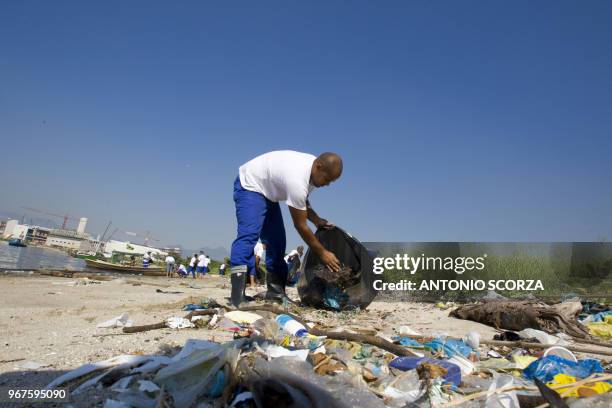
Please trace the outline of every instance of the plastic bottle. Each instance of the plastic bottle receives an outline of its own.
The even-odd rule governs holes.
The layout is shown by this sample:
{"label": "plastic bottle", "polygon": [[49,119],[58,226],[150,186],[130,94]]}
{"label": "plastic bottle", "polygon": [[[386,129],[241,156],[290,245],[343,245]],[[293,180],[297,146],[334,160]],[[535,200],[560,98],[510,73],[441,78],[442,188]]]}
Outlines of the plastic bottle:
{"label": "plastic bottle", "polygon": [[297,337],[302,337],[309,333],[305,327],[290,316],[283,314],[276,316],[276,320],[279,325],[284,331],[289,333]]}

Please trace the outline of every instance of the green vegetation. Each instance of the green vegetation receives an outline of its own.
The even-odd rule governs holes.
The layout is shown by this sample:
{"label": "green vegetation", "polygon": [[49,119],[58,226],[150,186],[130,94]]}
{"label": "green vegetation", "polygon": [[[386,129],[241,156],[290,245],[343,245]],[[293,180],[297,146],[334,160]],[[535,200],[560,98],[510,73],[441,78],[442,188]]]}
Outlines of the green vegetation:
{"label": "green vegetation", "polygon": [[[573,293],[585,296],[590,296],[609,300],[612,296],[612,277],[609,273],[612,269],[612,260],[586,262],[572,265],[569,259],[533,255],[522,253],[517,253],[507,256],[489,255],[486,260],[485,269],[481,271],[468,271],[461,275],[457,274],[453,271],[420,271],[412,275],[402,271],[391,270],[384,273],[383,278],[384,282],[398,282],[404,278],[416,283],[418,288],[422,281],[441,280],[482,280],[486,282],[490,280],[541,280],[545,290],[529,292],[525,291],[506,291],[500,292],[503,296],[510,297],[524,296],[532,292],[534,296],[550,297],[559,297]],[[448,290],[412,292],[417,297],[434,300],[442,298],[450,300],[459,300],[486,293],[489,288],[481,291],[470,291],[462,290],[454,291]]]}

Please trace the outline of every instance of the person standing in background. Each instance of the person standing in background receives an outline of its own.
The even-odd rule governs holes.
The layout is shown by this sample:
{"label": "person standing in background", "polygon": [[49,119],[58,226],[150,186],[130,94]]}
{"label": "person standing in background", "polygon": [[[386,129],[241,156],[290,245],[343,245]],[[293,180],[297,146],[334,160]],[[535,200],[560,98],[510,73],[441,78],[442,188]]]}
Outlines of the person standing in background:
{"label": "person standing in background", "polygon": [[176,262],[174,257],[169,254],[165,259],[166,265],[166,276],[168,277],[172,277],[175,263]]}
{"label": "person standing in background", "polygon": [[250,270],[249,276],[250,278],[250,287],[255,289],[256,283],[256,279],[258,272],[261,272],[261,262],[265,257],[265,252],[266,246],[260,241],[258,241],[254,249],[254,266]]}
{"label": "person standing in background", "polygon": [[208,273],[209,269],[209,265],[211,261],[211,258],[207,256],[209,255],[204,254],[203,266],[202,271],[202,277]]}
{"label": "person standing in background", "polygon": [[148,268],[152,260],[151,253],[150,251],[143,255],[143,265],[142,263],[143,268]]}
{"label": "person standing in background", "polygon": [[196,271],[199,278],[202,278],[204,272],[203,272],[205,265],[205,260],[206,258],[202,250],[200,253],[197,259],[197,267]]}
{"label": "person standing in background", "polygon": [[194,254],[191,259],[189,264],[189,268],[188,272],[192,274],[193,278],[196,279],[196,271],[195,273],[196,267],[196,263],[198,262],[197,258],[197,254]]}

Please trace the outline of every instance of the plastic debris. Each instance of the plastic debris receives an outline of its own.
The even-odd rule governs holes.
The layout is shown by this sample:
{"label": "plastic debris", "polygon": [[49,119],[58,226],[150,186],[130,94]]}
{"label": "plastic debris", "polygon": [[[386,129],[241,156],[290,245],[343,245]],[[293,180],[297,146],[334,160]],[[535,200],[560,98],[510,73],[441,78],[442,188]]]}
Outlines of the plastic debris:
{"label": "plastic debris", "polygon": [[549,348],[544,352],[544,356],[554,355],[571,361],[576,362],[578,361],[575,355],[569,350],[563,347],[559,346],[554,346]]}
{"label": "plastic debris", "polygon": [[478,349],[480,345],[480,336],[479,332],[471,331],[467,333],[467,334],[463,339],[464,342],[470,347],[474,350]]}
{"label": "plastic debris", "polygon": [[429,348],[433,351],[437,353],[443,353],[447,357],[451,357],[457,354],[463,355],[465,357],[469,357],[473,351],[463,340],[436,338],[429,342],[425,343],[425,346]]}
{"label": "plastic debris", "polygon": [[579,378],[585,378],[594,373],[599,373],[603,372],[603,368],[598,360],[590,359],[581,360],[577,362],[570,361],[553,355],[544,357],[531,363],[528,367],[524,369],[523,373],[526,378],[533,380],[537,378],[541,381],[546,383],[552,380],[556,374],[565,374]]}
{"label": "plastic debris", "polygon": [[516,366],[516,368],[523,369],[527,368],[530,364],[537,360],[537,358],[532,356],[526,355],[521,355],[515,354],[513,357],[513,361],[515,362]]}
{"label": "plastic debris", "polygon": [[103,408],[129,408],[131,407],[123,402],[111,399],[107,399],[104,404]]}
{"label": "plastic debris", "polygon": [[19,368],[25,370],[37,370],[44,367],[48,367],[49,365],[50,364],[45,364],[32,361],[28,361],[19,365]]}
{"label": "plastic debris", "polygon": [[215,377],[216,373],[227,363],[234,364],[239,354],[238,347],[242,344],[242,340],[237,340],[216,346],[218,347],[194,351],[184,358],[158,371],[154,379],[155,383],[165,386],[166,391],[171,395],[174,401],[177,406],[189,406],[201,395],[207,390],[207,387]]}
{"label": "plastic debris", "polygon": [[413,348],[424,348],[425,346],[417,341],[409,337],[396,336],[391,339],[396,342],[397,342],[403,346],[405,346]]}
{"label": "plastic debris", "polygon": [[90,364],[86,364],[59,377],[47,385],[45,389],[53,389],[72,380],[79,378],[95,371],[117,366],[122,365],[131,365],[135,366],[143,363],[151,359],[151,356],[125,355],[120,355],[110,359]]}
{"label": "plastic debris", "polygon": [[[607,382],[599,381],[592,383],[586,384],[576,387],[559,388],[555,389],[559,394],[565,397],[590,397],[599,394],[603,394],[612,390],[612,385]],[[556,374],[553,378],[553,380],[546,385],[550,386],[568,384],[574,383],[578,381],[577,378],[564,374]]]}
{"label": "plastic debris", "polygon": [[506,408],[520,408],[517,396],[515,391],[499,393],[495,390],[512,385],[514,381],[513,377],[506,375],[500,375],[494,372],[493,377],[495,379],[488,390],[487,397],[485,403],[485,408],[497,408],[501,407]]}
{"label": "plastic debris", "polygon": [[440,366],[447,370],[447,372],[444,376],[444,379],[455,384],[455,385],[459,386],[461,379],[461,368],[454,363],[442,360],[437,360],[426,357],[399,357],[392,360],[388,366],[404,371],[415,369],[420,365],[424,363],[428,363]]}
{"label": "plastic debris", "polygon": [[417,336],[421,335],[420,333],[414,330],[408,326],[407,325],[403,325],[399,327],[398,332],[400,336]]}
{"label": "plastic debris", "polygon": [[290,316],[289,315],[281,314],[276,317],[276,321],[282,329],[284,331],[290,334],[298,337],[302,337],[308,334],[306,327],[305,327]]}
{"label": "plastic debris", "polygon": [[612,315],[606,315],[604,321],[595,322],[589,323],[586,325],[588,329],[590,334],[601,337],[612,338]]}
{"label": "plastic debris", "polygon": [[289,350],[283,347],[274,345],[269,345],[264,348],[264,352],[269,356],[267,357],[273,358],[284,357],[295,358],[302,361],[306,361],[308,356],[309,350],[305,349],[299,350]]}
{"label": "plastic debris", "polygon": [[[95,403],[110,408],[154,408],[167,404],[204,408],[220,406],[243,408],[248,406],[353,407],[404,407],[421,408],[445,405],[457,398],[470,400],[470,394],[479,393],[480,399],[460,406],[494,408],[519,408],[519,404],[534,397],[541,398],[533,386],[535,380],[546,401],[551,395],[556,398],[602,396],[612,391],[608,377],[594,377],[591,382],[578,387],[568,385],[604,370],[597,360],[574,361],[576,356],[559,345],[570,339],[562,333],[554,336],[542,331],[528,328],[519,332],[525,341],[555,342],[545,352],[539,347],[521,349],[512,344],[481,345],[480,333],[471,330],[458,340],[435,331],[421,335],[408,326],[396,326],[392,333],[390,325],[380,324],[390,313],[378,310],[333,312],[320,310],[310,323],[300,323],[288,313],[299,313],[301,309],[285,305],[286,315],[266,306],[261,314],[238,310],[226,312],[221,308],[206,316],[174,317],[166,321],[170,327],[197,327],[218,330],[210,335],[213,341],[193,339],[187,341],[179,352],[173,351],[174,343],[162,348],[165,355],[123,356],[84,366],[63,375],[47,386],[71,389],[77,405],[94,394],[99,398]],[[217,303],[205,300],[185,305],[186,310],[208,309]],[[420,357],[395,357],[409,349],[384,344],[381,339],[412,349]],[[612,314],[600,307],[593,309],[601,320],[605,325]],[[505,340],[521,339],[517,333],[507,331],[499,335]],[[509,386],[531,386],[527,389],[500,392],[500,388]],[[330,338],[308,334],[327,327]],[[350,340],[337,339],[336,333],[351,332]],[[575,302],[567,302],[564,307],[575,309]],[[383,323],[393,325],[399,320],[389,319]],[[234,337],[233,341],[217,343],[220,337],[225,340]],[[450,302],[443,304],[445,308],[456,307]],[[556,391],[545,386],[551,387],[564,386]],[[583,328],[596,322],[587,321]]]}
{"label": "plastic debris", "polygon": [[111,390],[118,392],[124,392],[128,390],[131,383],[134,379],[135,377],[131,375],[130,375],[120,379],[111,386]]}
{"label": "plastic debris", "polygon": [[233,408],[240,404],[240,403],[249,401],[253,399],[253,394],[249,391],[244,391],[246,392],[239,393],[234,399],[230,405],[229,408]]}
{"label": "plastic debris", "polygon": [[565,342],[559,338],[555,336],[549,334],[540,330],[533,329],[527,328],[516,333],[523,339],[528,339],[535,338],[541,343],[546,345],[565,344]]}
{"label": "plastic debris", "polygon": [[190,321],[182,317],[169,317],[166,321],[168,327],[174,329],[192,328],[196,326]]}
{"label": "plastic debris", "polygon": [[96,328],[109,328],[124,327],[128,327],[132,326],[133,322],[129,318],[129,314],[126,312],[119,316],[98,324]]}
{"label": "plastic debris", "polygon": [[254,313],[242,311],[232,311],[224,314],[224,318],[228,319],[234,322],[241,324],[251,324],[263,317],[259,315]]}
{"label": "plastic debris", "polygon": [[159,391],[160,389],[157,385],[151,381],[144,380],[140,380],[139,383],[139,391],[149,392],[153,393]]}
{"label": "plastic debris", "polygon": [[463,375],[470,375],[472,374],[477,370],[473,362],[459,354],[457,354],[448,360],[448,361],[459,366]]}
{"label": "plastic debris", "polygon": [[211,341],[196,339],[189,339],[178,354],[171,358],[171,362],[176,362],[183,359],[188,356],[192,353],[198,350],[202,350],[218,348],[219,344]]}

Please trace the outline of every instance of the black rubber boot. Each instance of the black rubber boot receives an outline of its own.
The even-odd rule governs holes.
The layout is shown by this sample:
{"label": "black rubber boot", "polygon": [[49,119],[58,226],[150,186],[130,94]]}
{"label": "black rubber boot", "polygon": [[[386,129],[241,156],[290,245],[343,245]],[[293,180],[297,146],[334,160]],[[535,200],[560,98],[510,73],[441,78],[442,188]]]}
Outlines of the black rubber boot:
{"label": "black rubber boot", "polygon": [[265,299],[270,301],[281,302],[285,299],[290,301],[287,297],[285,293],[286,281],[286,275],[283,279],[283,277],[273,273],[267,273],[266,277],[267,289]]}
{"label": "black rubber boot", "polygon": [[231,303],[234,307],[239,308],[242,303],[243,305],[246,301],[244,294],[246,286],[246,272],[231,272]]}

